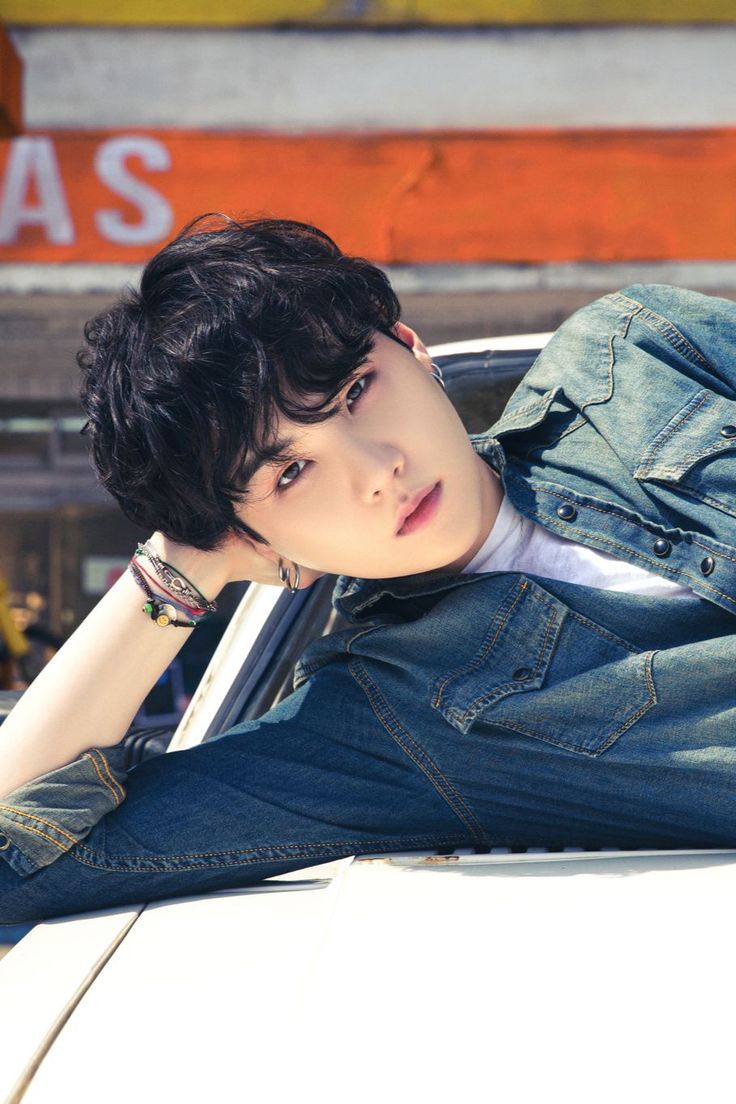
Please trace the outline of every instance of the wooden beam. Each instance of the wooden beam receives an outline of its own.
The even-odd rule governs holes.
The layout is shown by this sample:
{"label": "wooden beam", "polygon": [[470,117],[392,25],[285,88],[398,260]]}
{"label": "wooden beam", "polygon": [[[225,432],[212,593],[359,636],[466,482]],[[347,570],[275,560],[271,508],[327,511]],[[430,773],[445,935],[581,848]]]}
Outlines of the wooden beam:
{"label": "wooden beam", "polygon": [[572,261],[736,260],[736,127],[686,130],[607,129],[526,130],[318,136],[173,130],[53,132],[0,141],[0,262],[143,262],[190,218],[207,211],[297,218],[322,226],[345,249],[384,263],[472,262],[530,264]]}
{"label": "wooden beam", "polygon": [[644,23],[704,23],[736,21],[736,11],[732,0],[561,0],[367,0],[357,5],[354,0],[220,0],[215,6],[208,0],[138,0],[39,0],[0,0],[0,18],[7,23],[30,24],[228,26],[291,24],[348,25],[454,25],[491,24],[510,25]]}
{"label": "wooden beam", "polygon": [[17,135],[22,129],[21,91],[22,87],[22,61],[7,31],[0,24],[0,136]]}

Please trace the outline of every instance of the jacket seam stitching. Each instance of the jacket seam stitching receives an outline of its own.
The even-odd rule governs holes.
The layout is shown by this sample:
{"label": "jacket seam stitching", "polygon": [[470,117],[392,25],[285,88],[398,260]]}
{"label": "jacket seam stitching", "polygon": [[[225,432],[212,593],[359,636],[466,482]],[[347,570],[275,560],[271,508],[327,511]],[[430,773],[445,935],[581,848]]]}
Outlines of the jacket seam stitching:
{"label": "jacket seam stitching", "polygon": [[512,598],[500,621],[495,626],[491,638],[482,643],[480,651],[472,661],[448,673],[437,686],[431,703],[433,707],[439,709],[448,685],[459,677],[469,675],[484,664],[488,655],[494,648],[511,615],[529,587],[527,580],[521,579],[518,584],[518,591]]}
{"label": "jacket seam stitching", "polygon": [[[22,829],[37,835],[50,842],[64,853],[69,848],[45,832],[40,829],[28,824],[23,824]],[[75,840],[71,840],[74,845],[77,841]]]}
{"label": "jacket seam stitching", "polygon": [[[518,407],[503,413],[503,417],[504,421],[512,421],[518,417],[530,411],[535,411],[545,406],[549,407],[555,396],[555,393],[559,390],[559,386],[550,389],[541,396],[537,396]],[[545,403],[546,398],[549,398],[549,402]]]}
{"label": "jacket seam stitching", "polygon": [[109,765],[106,755],[98,747],[93,751],[101,758],[104,771],[108,778],[113,790],[119,792],[119,796],[118,803],[124,799],[125,795],[125,790],[115,777]]}
{"label": "jacket seam stitching", "polygon": [[350,664],[351,672],[363,689],[374,713],[379,721],[393,739],[430,782],[435,790],[465,826],[476,845],[487,846],[488,842],[483,827],[475,814],[425,749],[419,745],[393,714],[377,686],[373,682],[362,664],[355,659]]}
{"label": "jacket seam stitching", "polygon": [[[654,470],[664,473],[675,475],[682,469],[652,465],[652,461],[656,455],[669,440],[705,403],[712,392],[704,389],[698,402],[694,403],[695,395],[684,407],[691,406],[683,415],[683,407],[673,418],[671,423],[662,434],[657,435],[642,459],[635,473],[636,478],[644,477]],[[687,465],[691,461],[702,459],[713,452],[722,451],[724,447],[728,447],[728,443],[725,441],[721,443],[717,442],[704,452],[685,454],[681,462]]]}
{"label": "jacket seam stitching", "polygon": [[[683,569],[671,568],[658,561],[657,566],[667,573],[679,579],[683,577],[697,583],[706,589],[736,605],[736,600],[726,592],[722,591]],[[627,545],[623,545],[609,538],[596,535],[596,539],[612,548],[629,553],[649,567],[654,566],[654,561]],[[530,489],[541,490],[548,494],[576,504],[580,507],[581,503],[559,492],[552,491],[547,487],[529,482]],[[625,522],[630,522],[614,509],[606,510],[587,502],[582,507],[605,515],[618,517]],[[589,535],[586,531],[568,524],[564,529],[555,527],[554,531],[562,535],[571,532],[584,537]],[[537,511],[532,510],[529,516],[547,523],[549,519]],[[736,558],[725,552],[716,551],[717,556],[736,563]],[[712,553],[712,550],[693,537],[692,542]]]}
{"label": "jacket seam stitching", "polygon": [[[691,543],[712,554],[714,550],[693,535]],[[736,557],[732,556],[725,552],[716,551],[716,554],[721,558],[729,561],[736,564]]]}
{"label": "jacket seam stitching", "polygon": [[[92,751],[89,751],[83,756],[91,762],[96,773],[99,779],[106,788],[110,791],[116,806],[120,805],[124,792],[117,782],[113,782],[108,764],[104,756],[98,750],[98,753],[103,762],[103,766],[108,778],[104,777],[99,765]],[[122,796],[118,796],[118,789]]]}
{"label": "jacket seam stitching", "polygon": [[[9,812],[14,813],[24,819],[30,819],[44,825],[52,830],[56,831],[67,839],[73,844],[77,843],[77,839],[55,823],[16,807],[4,803],[0,803],[0,810],[5,810]],[[32,831],[39,831],[24,823],[23,827]]]}
{"label": "jacket seam stitching", "polygon": [[582,415],[556,437],[531,446],[524,454],[525,459],[531,458],[534,452],[541,452],[556,444],[571,433],[591,423],[584,415]]}
{"label": "jacket seam stitching", "polygon": [[[391,842],[391,840],[399,840],[404,843],[426,843],[435,838],[425,834],[391,837],[385,837],[376,841],[350,839],[330,841],[329,845],[318,842],[296,843],[280,843],[264,844],[258,847],[233,848],[203,852],[191,852],[176,854],[155,855],[153,858],[166,861],[205,858],[228,855],[252,854],[254,861],[259,860],[266,854],[273,852],[298,852],[302,850],[313,850],[324,846],[331,847],[348,847],[361,846],[366,842],[370,842],[372,847],[377,843]],[[107,858],[112,859],[152,861],[152,857],[144,854],[108,854]],[[77,845],[77,850],[96,854],[95,850],[80,841]],[[443,836],[438,846],[451,842],[450,836]],[[457,834],[458,839],[464,838]]]}
{"label": "jacket seam stitching", "polygon": [[613,369],[615,361],[615,352],[613,344],[613,337],[616,335],[609,335],[607,343],[608,347],[607,390],[601,397],[594,396],[581,404],[580,409],[581,415],[589,405],[597,405],[609,401],[613,393],[614,384],[613,377]]}
{"label": "jacket seam stitching", "polygon": [[680,429],[682,425],[696,413],[703,405],[706,401],[710,393],[707,388],[702,391],[698,401],[694,402],[695,395],[690,401],[692,407],[683,414],[681,409],[679,413],[682,415],[679,419],[675,420],[676,416],[662,437],[656,443],[658,449],[669,440],[672,435]]}
{"label": "jacket seam stitching", "polygon": [[627,641],[606,629],[600,625],[576,611],[568,607],[568,615],[599,635],[625,648],[633,654],[639,654],[640,650]]}
{"label": "jacket seam stitching", "polygon": [[[686,355],[689,361],[693,359],[703,368],[709,369],[709,364],[703,356],[677,328],[667,319],[642,304],[640,311],[636,312],[648,326],[665,337],[676,350]],[[693,356],[688,356],[688,352]]]}
{"label": "jacket seam stitching", "polygon": [[[628,314],[624,315],[623,324],[620,335],[624,340],[628,338],[629,331],[633,320],[637,312],[639,304],[632,306]],[[625,299],[628,303],[634,304],[636,302],[624,296],[621,298]],[[615,298],[612,294],[611,299]]]}
{"label": "jacket seam stitching", "polygon": [[[631,519],[625,516],[613,503],[610,508],[605,509],[586,500],[584,501],[559,491],[552,490],[548,485],[529,481],[526,486],[533,490],[539,490],[544,493],[583,508],[592,510],[603,515],[616,517],[628,524],[632,524]],[[535,511],[534,516],[539,517],[545,516]]]}
{"label": "jacket seam stitching", "polygon": [[637,315],[650,328],[665,337],[676,350],[685,354],[689,352],[702,367],[709,370],[710,366],[705,358],[677,328],[670,320],[659,314],[639,301],[625,295],[621,291],[606,297],[615,302],[624,302],[635,305],[626,322],[630,323]]}
{"label": "jacket seam stitching", "polygon": [[[671,568],[657,560],[656,565],[660,570],[672,576],[678,581],[685,579],[698,585],[723,598],[736,607],[736,599],[726,592],[714,587],[701,578],[691,574],[684,569]],[[656,563],[650,560],[643,554],[626,545],[619,544],[612,540],[596,535],[596,539],[608,545],[612,548],[628,553],[644,563],[649,571]],[[589,535],[585,531],[577,527],[570,526],[567,531],[584,537]],[[733,561],[734,558],[726,554],[717,553],[725,559]],[[530,516],[544,520],[543,515],[533,512]],[[693,542],[709,551],[708,547],[693,539]],[[656,575],[661,572],[652,572]]]}
{"label": "jacket seam stitching", "polygon": [[721,445],[717,444],[697,453],[690,453],[683,456],[679,467],[675,467],[649,463],[646,467],[640,466],[634,473],[636,478],[646,479],[652,477],[658,480],[668,475],[676,478],[681,489],[694,491],[699,494],[698,490],[684,482],[682,478],[686,470],[695,464],[712,456],[721,455],[727,452],[734,451],[735,446],[733,442],[729,443],[725,442]]}
{"label": "jacket seam stitching", "polygon": [[[433,849],[461,845],[467,842],[466,836],[459,833],[439,837],[426,835],[414,836],[394,836],[372,840],[356,840],[334,841],[329,843],[275,844],[252,849],[235,849],[178,855],[161,855],[154,858],[142,855],[107,855],[108,864],[91,861],[100,854],[80,843],[69,855],[81,864],[99,869],[115,871],[114,862],[155,862],[159,865],[146,869],[131,867],[119,868],[120,872],[139,874],[171,872],[170,864],[192,859],[221,858],[232,855],[242,855],[252,851],[248,858],[237,859],[219,865],[241,866],[283,859],[304,858],[312,859],[337,852],[351,854],[370,853],[391,848],[397,844],[419,846],[423,845]],[[182,870],[209,869],[213,863],[187,864]]]}
{"label": "jacket seam stitching", "polygon": [[594,750],[588,749],[578,744],[566,743],[556,740],[551,737],[532,732],[518,723],[505,719],[494,722],[499,727],[514,730],[531,739],[536,739],[563,749],[595,758],[606,750],[646,712],[658,701],[651,671],[652,661],[657,649],[644,653],[644,675],[650,697],[638,710],[624,721],[606,740],[602,745]]}
{"label": "jacket seam stitching", "polygon": [[[454,709],[452,710],[453,714],[464,721],[472,721],[480,710],[495,699],[500,696],[499,692],[510,686],[514,685],[513,681],[508,681],[495,687],[479,697],[473,699],[464,712]],[[546,649],[548,640],[559,624],[556,613],[553,607],[552,614],[548,619],[540,652],[543,656]],[[518,692],[525,692],[530,688],[523,684],[518,687]],[[535,679],[539,676],[539,672],[535,670],[534,675]]]}

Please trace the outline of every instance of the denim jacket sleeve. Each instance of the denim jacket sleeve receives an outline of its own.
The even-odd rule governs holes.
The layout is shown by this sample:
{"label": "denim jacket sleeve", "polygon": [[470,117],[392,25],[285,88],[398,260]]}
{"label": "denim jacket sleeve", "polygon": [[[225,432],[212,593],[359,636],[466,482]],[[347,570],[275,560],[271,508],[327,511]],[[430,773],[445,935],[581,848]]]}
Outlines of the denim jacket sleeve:
{"label": "denim jacket sleeve", "polygon": [[130,752],[123,744],[103,749],[93,748],[74,761],[25,784],[0,801],[0,854],[19,875],[27,875],[49,864],[85,837],[102,817],[121,804],[125,796],[126,762]]}

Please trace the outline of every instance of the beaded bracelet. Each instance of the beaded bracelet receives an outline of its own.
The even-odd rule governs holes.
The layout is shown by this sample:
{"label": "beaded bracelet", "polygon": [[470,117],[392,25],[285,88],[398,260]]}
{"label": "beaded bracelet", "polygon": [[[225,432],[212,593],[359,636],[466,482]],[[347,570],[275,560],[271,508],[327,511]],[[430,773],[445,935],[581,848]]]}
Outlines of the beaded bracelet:
{"label": "beaded bracelet", "polygon": [[155,594],[151,589],[138,565],[131,559],[128,566],[137,583],[145,591],[148,600],[144,604],[142,611],[148,614],[159,626],[164,627],[171,625],[178,627],[195,627],[212,616],[212,612],[207,612],[189,621],[180,620],[175,616],[177,609],[181,610],[180,604],[176,600]]}
{"label": "beaded bracelet", "polygon": [[[178,608],[191,616],[200,616],[209,612],[204,607],[198,606],[192,606],[168,595],[158,595],[164,597]],[[149,584],[155,586],[157,585],[156,581],[146,569],[142,566],[142,562],[139,562],[134,565],[146,578]]]}
{"label": "beaded bracelet", "polygon": [[138,544],[134,556],[147,556],[154,570],[166,587],[179,597],[196,603],[209,612],[216,612],[217,606],[215,601],[209,602],[196,586],[172,565],[161,559],[149,541],[144,544]]}

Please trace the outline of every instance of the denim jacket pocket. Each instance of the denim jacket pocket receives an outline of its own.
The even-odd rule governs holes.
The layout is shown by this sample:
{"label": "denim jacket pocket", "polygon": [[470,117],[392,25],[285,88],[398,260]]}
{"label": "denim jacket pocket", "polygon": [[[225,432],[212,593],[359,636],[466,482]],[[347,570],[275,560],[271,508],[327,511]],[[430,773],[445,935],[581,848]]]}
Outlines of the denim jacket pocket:
{"label": "denim jacket pocket", "polygon": [[736,497],[734,493],[734,479],[736,472],[736,402],[703,387],[697,391],[658,432],[646,449],[634,474],[638,480],[676,484],[678,488],[736,517]]}
{"label": "denim jacket pocket", "polygon": [[651,666],[655,652],[642,652],[603,627],[572,610],[527,577],[520,575],[516,600],[497,612],[474,658],[434,681],[431,703],[453,727],[466,735],[469,731],[488,732],[498,726],[593,758],[606,750],[657,701]]}

